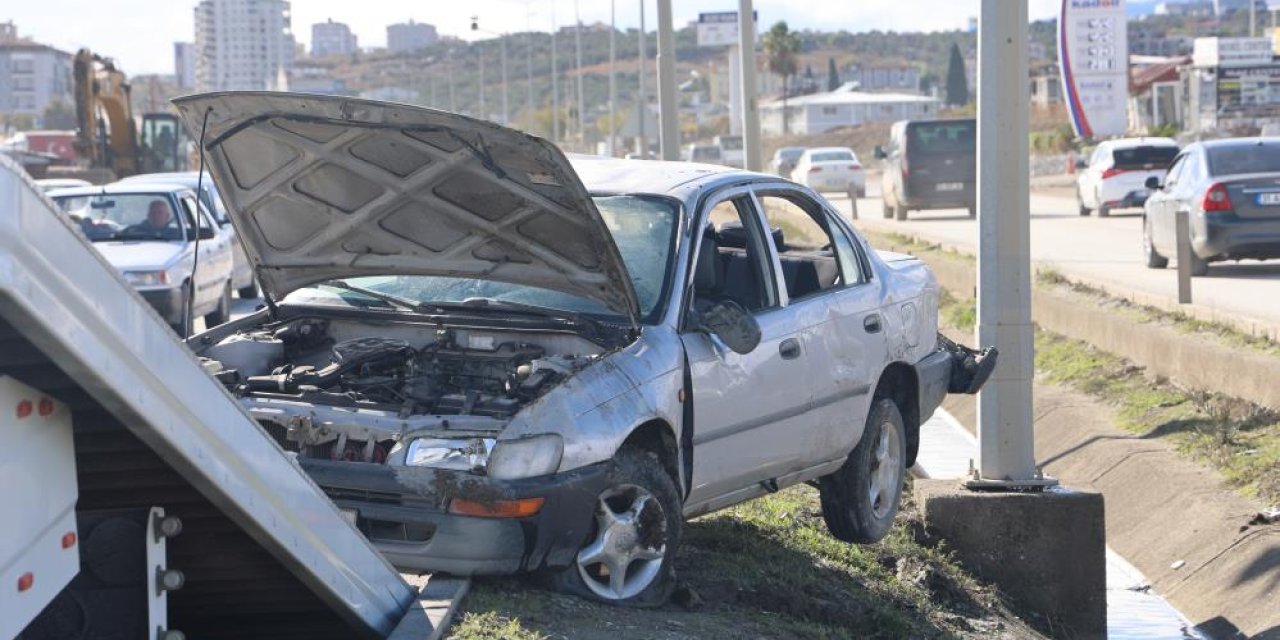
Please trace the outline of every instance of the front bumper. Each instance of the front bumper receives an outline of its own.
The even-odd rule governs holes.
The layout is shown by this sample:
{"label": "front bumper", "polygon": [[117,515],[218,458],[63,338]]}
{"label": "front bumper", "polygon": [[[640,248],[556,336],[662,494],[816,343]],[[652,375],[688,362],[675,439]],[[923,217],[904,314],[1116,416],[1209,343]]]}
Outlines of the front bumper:
{"label": "front bumper", "polygon": [[1207,214],[1204,218],[1204,233],[1194,233],[1192,240],[1192,248],[1198,256],[1207,259],[1213,258],[1230,259],[1267,259],[1280,258],[1280,220],[1255,220],[1241,219],[1235,215],[1220,217]]}
{"label": "front bumper", "polygon": [[[400,569],[442,572],[460,575],[503,574],[569,566],[593,527],[597,498],[606,486],[614,464],[608,461],[561,473],[529,479],[502,481],[466,472],[437,469],[298,458],[303,469],[341,509],[356,511],[356,525],[392,565]],[[537,515],[519,519],[463,516],[447,512],[454,497],[477,501],[510,500],[542,496],[546,500]]]}
{"label": "front bumper", "polygon": [[177,325],[183,322],[185,310],[185,296],[183,287],[171,287],[173,288],[139,289],[138,292],[157,312],[166,322],[172,325]]}

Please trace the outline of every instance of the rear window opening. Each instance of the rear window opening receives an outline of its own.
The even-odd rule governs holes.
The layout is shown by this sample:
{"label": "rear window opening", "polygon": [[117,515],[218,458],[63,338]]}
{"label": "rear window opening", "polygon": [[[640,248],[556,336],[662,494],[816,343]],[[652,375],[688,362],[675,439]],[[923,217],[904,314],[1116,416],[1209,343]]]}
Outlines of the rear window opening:
{"label": "rear window opening", "polygon": [[1154,169],[1166,169],[1178,153],[1178,148],[1170,146],[1140,146],[1131,148],[1117,149],[1113,150],[1114,168],[1125,170]]}
{"label": "rear window opening", "polygon": [[1247,145],[1233,145],[1208,148],[1206,152],[1210,174],[1215,176],[1251,173],[1261,173],[1280,172],[1280,145],[1249,144]]}
{"label": "rear window opening", "polygon": [[943,121],[913,123],[907,127],[908,148],[911,153],[956,153],[976,151],[976,122],[972,120],[958,120],[954,121]]}

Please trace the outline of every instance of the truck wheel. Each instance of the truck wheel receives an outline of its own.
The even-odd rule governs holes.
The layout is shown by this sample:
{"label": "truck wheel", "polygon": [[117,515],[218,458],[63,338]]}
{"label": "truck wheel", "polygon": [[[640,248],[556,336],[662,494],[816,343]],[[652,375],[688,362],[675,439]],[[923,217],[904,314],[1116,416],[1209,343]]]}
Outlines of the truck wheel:
{"label": "truck wheel", "polygon": [[231,285],[229,281],[224,287],[222,296],[219,301],[218,306],[214,311],[204,316],[206,329],[210,329],[225,323],[230,320],[231,294]]}
{"label": "truck wheel", "polygon": [[637,607],[652,607],[664,604],[674,585],[674,559],[681,538],[683,521],[679,496],[674,482],[654,452],[624,448],[615,458],[616,465],[608,487],[597,497],[594,527],[572,565],[552,575],[552,585],[559,590],[605,603]]}
{"label": "truck wheel", "polygon": [[1143,250],[1146,266],[1153,269],[1162,269],[1168,266],[1168,259],[1160,255],[1154,247],[1149,220],[1144,215],[1142,242],[1143,240]]}
{"label": "truck wheel", "polygon": [[238,297],[243,300],[254,299],[258,297],[259,291],[256,279],[251,279],[248,285],[237,290]]}
{"label": "truck wheel", "polygon": [[861,439],[841,468],[819,480],[819,486],[823,517],[831,534],[841,541],[867,544],[877,542],[887,534],[898,510],[905,474],[906,443],[904,422],[896,404],[891,399],[881,399],[873,404]]}
{"label": "truck wheel", "polygon": [[897,221],[906,221],[908,211],[905,205],[899,203],[895,204],[894,211],[894,216]]}

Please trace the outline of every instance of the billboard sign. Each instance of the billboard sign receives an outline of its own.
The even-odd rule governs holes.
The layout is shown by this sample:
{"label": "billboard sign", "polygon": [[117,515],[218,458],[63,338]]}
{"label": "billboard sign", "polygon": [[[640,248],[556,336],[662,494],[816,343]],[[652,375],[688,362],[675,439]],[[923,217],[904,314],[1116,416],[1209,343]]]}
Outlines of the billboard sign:
{"label": "billboard sign", "polygon": [[1124,134],[1128,127],[1128,51],[1124,0],[1062,0],[1059,22],[1058,45],[1063,91],[1076,135],[1084,138],[1096,138]]}
{"label": "billboard sign", "polygon": [[1270,64],[1273,58],[1272,44],[1269,38],[1225,37],[1203,37],[1194,39],[1193,64],[1198,67],[1231,66],[1244,66]]}
{"label": "billboard sign", "polygon": [[[704,47],[735,46],[739,43],[739,32],[738,11],[725,12],[700,13],[697,25],[697,46]],[[752,15],[758,20],[758,11]]]}
{"label": "billboard sign", "polygon": [[1254,117],[1271,116],[1280,111],[1280,64],[1249,67],[1223,67],[1218,70],[1217,88],[1218,115],[1225,117]]}

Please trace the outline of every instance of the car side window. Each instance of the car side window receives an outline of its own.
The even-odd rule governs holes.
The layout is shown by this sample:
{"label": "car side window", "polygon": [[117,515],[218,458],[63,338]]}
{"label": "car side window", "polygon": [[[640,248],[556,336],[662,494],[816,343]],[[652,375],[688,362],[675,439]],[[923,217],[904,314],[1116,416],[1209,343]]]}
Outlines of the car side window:
{"label": "car side window", "polygon": [[199,219],[199,228],[203,230],[211,228],[211,223],[206,210],[202,207],[198,208],[200,214],[197,218],[194,214],[198,207],[191,198],[183,197],[181,201],[187,229],[194,228],[194,220]]}
{"label": "car side window", "polygon": [[835,255],[835,242],[829,229],[825,211],[822,207],[797,193],[785,191],[757,192],[757,199],[764,211],[780,261],[789,299],[794,300],[817,294],[844,283],[842,269]]}
{"label": "car side window", "polygon": [[1179,180],[1186,164],[1187,154],[1180,154],[1173,161],[1166,175],[1164,186],[1165,190],[1171,189]]}
{"label": "car side window", "polygon": [[831,219],[832,213],[826,212],[828,219],[827,224],[830,229],[833,240],[833,246],[841,271],[841,281],[846,284],[856,284],[864,282],[863,263],[860,252],[846,231],[835,220]]}
{"label": "car side window", "polygon": [[721,201],[713,206],[708,214],[706,223],[698,239],[699,243],[693,275],[694,308],[702,308],[720,300],[729,299],[754,312],[776,306],[778,299],[767,248],[749,196],[742,196]]}

